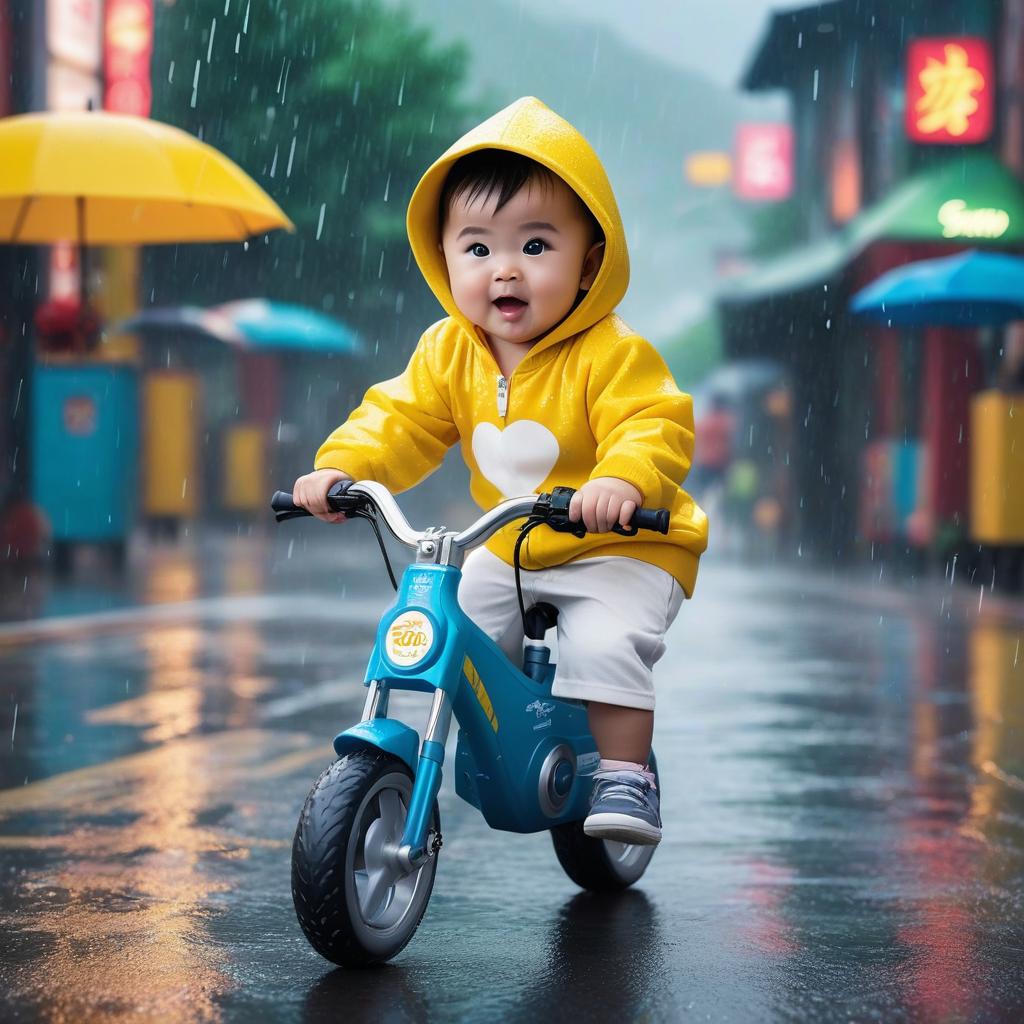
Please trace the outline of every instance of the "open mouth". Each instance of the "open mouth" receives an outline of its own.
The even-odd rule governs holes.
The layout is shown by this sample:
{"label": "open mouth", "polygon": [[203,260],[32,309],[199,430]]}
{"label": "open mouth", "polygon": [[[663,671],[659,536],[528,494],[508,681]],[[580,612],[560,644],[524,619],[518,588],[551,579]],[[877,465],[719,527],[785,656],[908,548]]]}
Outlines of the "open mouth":
{"label": "open mouth", "polygon": [[525,307],[528,304],[522,300],[512,297],[500,297],[494,301],[494,305],[496,305],[501,312],[511,312]]}

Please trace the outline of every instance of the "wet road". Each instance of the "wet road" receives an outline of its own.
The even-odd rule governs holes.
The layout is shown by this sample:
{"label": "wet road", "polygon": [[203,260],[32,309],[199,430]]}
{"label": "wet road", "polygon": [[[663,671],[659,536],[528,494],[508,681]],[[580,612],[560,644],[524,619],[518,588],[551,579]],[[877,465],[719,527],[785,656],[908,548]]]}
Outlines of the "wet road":
{"label": "wet road", "polygon": [[[358,717],[368,637],[388,594],[371,547],[309,548],[305,523],[297,547],[280,535],[267,551],[255,538],[236,538],[213,549],[150,552],[126,589],[87,571],[77,585],[55,588],[34,577],[7,592],[7,610],[32,621],[0,625],[0,1020],[292,1021],[617,1020],[1015,1021],[1024,1011],[1024,609],[977,588],[931,584],[910,592],[864,575],[853,582],[777,568],[706,563],[697,600],[682,610],[660,670],[656,745],[664,777],[665,838],[640,886],[613,900],[582,895],[561,872],[546,835],[510,836],[490,831],[446,784],[440,798],[445,841],[431,905],[413,943],[388,967],[359,973],[334,970],[308,947],[295,922],[289,894],[290,839],[308,787],[330,758],[333,732]],[[419,719],[426,704],[414,695],[394,704]]]}

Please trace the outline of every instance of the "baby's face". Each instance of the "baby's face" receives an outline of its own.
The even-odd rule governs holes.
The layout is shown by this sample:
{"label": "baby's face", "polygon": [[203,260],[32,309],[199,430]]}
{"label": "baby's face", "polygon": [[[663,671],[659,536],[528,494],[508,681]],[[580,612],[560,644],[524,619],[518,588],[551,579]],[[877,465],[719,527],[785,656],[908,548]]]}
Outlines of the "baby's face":
{"label": "baby's face", "polygon": [[532,179],[497,213],[497,195],[469,204],[465,193],[451,205],[440,243],[446,261],[453,298],[461,313],[491,337],[514,343],[530,343],[560,321],[571,308],[580,289],[589,289],[598,271],[603,250],[601,243],[591,244],[590,228],[579,208],[579,200],[564,182]]}

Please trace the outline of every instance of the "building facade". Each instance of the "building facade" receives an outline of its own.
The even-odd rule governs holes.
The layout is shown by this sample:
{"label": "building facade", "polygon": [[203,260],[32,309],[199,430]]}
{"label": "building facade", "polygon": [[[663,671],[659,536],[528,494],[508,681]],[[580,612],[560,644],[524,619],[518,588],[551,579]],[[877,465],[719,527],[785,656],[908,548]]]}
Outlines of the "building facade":
{"label": "building facade", "polygon": [[850,297],[892,268],[976,247],[1011,252],[1024,249],[1024,194],[1018,178],[1022,164],[1022,6],[1017,0],[921,5],[899,0],[839,0],[773,16],[741,82],[750,91],[782,90],[788,95],[793,131],[794,190],[785,241],[744,274],[723,283],[718,302],[727,352],[732,356],[767,356],[784,361],[792,372],[795,396],[792,462],[798,495],[793,511],[797,534],[824,556],[844,559],[880,546],[952,554],[978,551],[970,524],[972,402],[978,393],[1013,376],[1012,362],[1024,349],[1016,328],[952,328],[925,323],[909,328],[879,326],[849,312]]}

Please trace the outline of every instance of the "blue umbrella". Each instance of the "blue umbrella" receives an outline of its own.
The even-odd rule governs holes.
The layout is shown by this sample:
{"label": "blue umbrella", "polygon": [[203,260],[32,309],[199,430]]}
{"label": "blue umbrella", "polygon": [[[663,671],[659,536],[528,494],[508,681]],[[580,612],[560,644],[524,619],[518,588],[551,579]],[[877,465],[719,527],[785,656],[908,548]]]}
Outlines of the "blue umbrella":
{"label": "blue umbrella", "polygon": [[948,257],[914,262],[887,272],[855,295],[849,304],[852,311],[885,324],[973,326],[996,325],[1024,317],[1024,259],[998,253],[970,250]]}
{"label": "blue umbrella", "polygon": [[189,334],[200,334],[229,344],[242,345],[245,339],[229,319],[213,310],[187,305],[170,307],[152,307],[139,311],[116,325],[114,329],[119,333],[150,333],[166,331],[176,335]]}
{"label": "blue umbrella", "polygon": [[357,354],[363,351],[363,344],[357,335],[342,323],[314,310],[296,305],[259,299],[251,299],[226,303],[208,310],[229,323],[241,339],[241,347],[249,350],[272,351],[300,351],[324,353]]}

